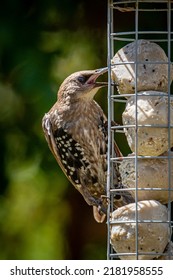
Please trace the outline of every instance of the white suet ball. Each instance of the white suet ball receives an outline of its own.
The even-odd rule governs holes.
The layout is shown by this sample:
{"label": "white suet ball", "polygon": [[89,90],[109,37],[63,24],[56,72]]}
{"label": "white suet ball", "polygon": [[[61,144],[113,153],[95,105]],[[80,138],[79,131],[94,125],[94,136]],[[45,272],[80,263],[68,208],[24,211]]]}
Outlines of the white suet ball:
{"label": "white suet ball", "polygon": [[[156,43],[145,40],[139,40],[128,44],[119,50],[115,55],[112,60],[113,67],[112,68],[112,78],[118,85],[118,92],[121,94],[131,94],[135,93],[135,87],[137,82],[137,91],[150,90],[168,92],[168,59],[163,49]],[[171,65],[171,82],[173,77],[173,70]],[[135,65],[137,62],[137,71],[135,71]],[[136,76],[137,73],[137,80],[135,82]],[[137,49],[137,54],[135,53]]]}
{"label": "white suet ball", "polygon": [[[138,237],[136,237],[136,225],[135,221],[136,211],[136,207],[135,202],[119,208],[112,213],[112,221],[116,222],[111,226],[111,243],[114,249],[118,254],[123,253],[136,253],[136,238],[138,238],[138,250],[139,254],[138,259],[141,260],[152,259],[156,257],[156,252],[158,258],[165,248],[168,242],[169,235],[168,231],[169,227],[168,223],[166,223],[168,214],[166,206],[163,205],[156,201],[152,200],[138,202],[137,208],[138,210],[138,220],[140,220],[138,223]],[[127,260],[132,260],[136,259],[136,254],[132,255],[119,255],[120,259]],[[139,222],[146,220],[146,223]],[[148,222],[148,220],[151,220],[155,222]],[[160,224],[159,221],[164,221]],[[150,254],[146,254],[144,253],[152,253]]]}
{"label": "white suet ball", "polygon": [[[136,177],[135,162],[135,158],[131,158],[135,154],[131,154],[125,159],[120,163],[119,170],[121,177],[123,186],[126,188],[134,188],[131,192],[132,196],[135,198],[135,186],[136,186],[135,182],[137,181],[138,192],[137,193],[138,201],[147,200],[156,200],[166,205],[169,201],[173,201],[173,168],[171,168],[173,165],[173,152],[170,152],[170,168],[169,165],[169,158],[162,158],[161,156],[168,157],[168,152],[166,152],[159,157],[153,158],[137,158],[137,178]],[[168,175],[170,171],[170,194],[168,189],[169,187],[169,179]],[[145,190],[140,190],[141,188],[145,188]]]}
{"label": "white suet ball", "polygon": [[[163,153],[169,149],[168,136],[168,96],[163,96],[163,92],[146,91],[139,93],[143,95],[139,95],[137,98],[137,107],[136,104],[136,100],[135,95],[130,97],[127,101],[125,110],[122,115],[122,120],[124,125],[132,125],[134,127],[124,128],[125,134],[127,138],[128,144],[133,153],[135,152],[136,136],[136,130],[135,126],[136,120],[136,106],[137,108],[137,122],[138,126],[137,135],[137,142],[138,146],[137,149],[138,155],[144,155],[157,156]],[[173,126],[173,100],[171,96],[170,101],[170,125]],[[170,144],[172,148],[173,145],[173,127],[170,130]]]}

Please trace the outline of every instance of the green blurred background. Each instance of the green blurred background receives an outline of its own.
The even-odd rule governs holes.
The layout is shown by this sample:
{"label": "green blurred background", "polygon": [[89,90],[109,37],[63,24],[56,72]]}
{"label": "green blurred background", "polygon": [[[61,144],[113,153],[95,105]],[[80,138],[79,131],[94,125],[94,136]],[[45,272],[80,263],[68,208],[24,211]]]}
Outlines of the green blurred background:
{"label": "green blurred background", "polygon": [[[97,224],[94,220],[92,214],[92,208],[87,205],[81,196],[68,182],[49,150],[42,131],[41,122],[43,115],[48,111],[55,101],[58,88],[64,78],[73,72],[84,69],[92,69],[107,66],[107,0],[101,0],[48,0],[37,1],[31,0],[7,0],[1,3],[0,14],[0,124],[1,132],[0,147],[0,259],[106,259],[106,246],[107,239],[106,224]],[[106,89],[101,89],[97,96],[97,100],[106,111],[107,95]],[[122,29],[126,23],[130,27],[130,12],[129,16],[121,18],[119,13],[119,25]],[[119,140],[122,151],[127,154],[129,150],[125,141]],[[116,121],[121,122],[122,107],[118,105]]]}
{"label": "green blurred background", "polygon": [[[55,101],[58,88],[63,79],[73,72],[84,69],[93,69],[107,65],[107,53],[106,24],[107,6],[106,1],[56,0],[45,1],[19,0],[1,2],[0,15],[0,123],[1,131],[0,148],[0,259],[106,259],[106,225],[97,224],[94,220],[92,214],[92,208],[87,205],[81,196],[68,182],[49,150],[42,131],[41,122],[43,115],[48,111]],[[99,97],[104,104],[107,98],[104,89]]]}

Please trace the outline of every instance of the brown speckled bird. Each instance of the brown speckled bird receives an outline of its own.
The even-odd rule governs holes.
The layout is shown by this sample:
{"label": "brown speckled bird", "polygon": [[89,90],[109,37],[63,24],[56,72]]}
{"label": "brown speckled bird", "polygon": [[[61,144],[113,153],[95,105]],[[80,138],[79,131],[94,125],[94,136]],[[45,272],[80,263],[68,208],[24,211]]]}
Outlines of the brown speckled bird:
{"label": "brown speckled bird", "polygon": [[[50,110],[44,117],[42,123],[43,130],[50,149],[63,171],[69,180],[82,195],[87,203],[93,207],[94,216],[97,222],[103,222],[106,214],[107,203],[106,192],[107,164],[107,119],[99,105],[92,99],[98,90],[98,89],[108,84],[103,82],[96,82],[96,79],[102,74],[107,72],[107,68],[101,68],[103,69],[82,71],[74,73],[65,79],[61,85],[58,92],[58,100]],[[129,199],[127,194],[123,196],[117,195],[117,199],[115,203],[116,208],[127,203]],[[119,186],[119,175],[117,169],[115,175],[115,187]],[[121,157],[121,153],[115,142],[115,154]]]}

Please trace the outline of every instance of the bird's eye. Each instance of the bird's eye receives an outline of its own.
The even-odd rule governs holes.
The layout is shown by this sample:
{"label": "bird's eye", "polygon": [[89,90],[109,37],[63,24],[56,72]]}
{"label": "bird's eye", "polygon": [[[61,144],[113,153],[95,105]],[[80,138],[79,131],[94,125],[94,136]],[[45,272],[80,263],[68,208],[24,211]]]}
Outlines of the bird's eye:
{"label": "bird's eye", "polygon": [[78,80],[81,84],[83,84],[87,81],[88,77],[84,76],[80,76],[79,75]]}

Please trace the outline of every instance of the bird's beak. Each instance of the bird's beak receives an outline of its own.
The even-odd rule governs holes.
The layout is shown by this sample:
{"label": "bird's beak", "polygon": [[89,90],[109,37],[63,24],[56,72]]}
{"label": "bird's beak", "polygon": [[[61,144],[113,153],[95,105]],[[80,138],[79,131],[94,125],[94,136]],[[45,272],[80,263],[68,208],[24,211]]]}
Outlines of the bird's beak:
{"label": "bird's beak", "polygon": [[108,72],[108,67],[104,67],[104,68],[97,69],[94,71],[100,75],[105,73]]}
{"label": "bird's beak", "polygon": [[87,84],[93,84],[95,88],[96,87],[101,87],[106,86],[109,84],[106,82],[96,82],[97,78],[101,75],[107,72],[108,71],[108,67],[106,67],[104,68],[96,69],[93,73],[89,78],[87,81]]}

